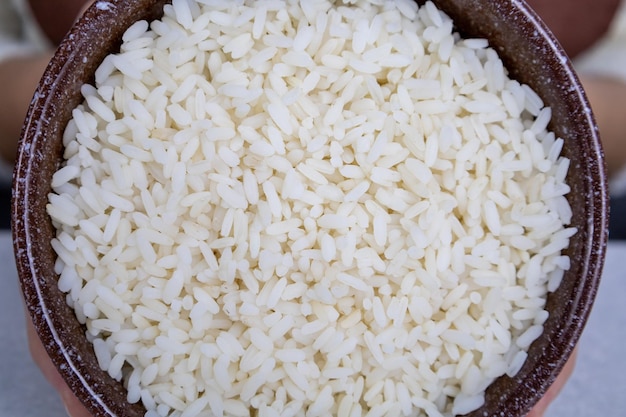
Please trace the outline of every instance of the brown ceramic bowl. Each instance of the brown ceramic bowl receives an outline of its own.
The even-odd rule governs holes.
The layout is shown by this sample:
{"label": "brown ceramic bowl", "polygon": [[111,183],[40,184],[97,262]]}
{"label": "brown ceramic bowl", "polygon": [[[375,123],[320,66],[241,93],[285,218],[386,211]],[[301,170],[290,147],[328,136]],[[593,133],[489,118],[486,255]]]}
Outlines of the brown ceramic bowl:
{"label": "brown ceramic bowl", "polygon": [[[573,224],[579,231],[572,239],[567,252],[572,261],[572,268],[567,273],[560,288],[549,296],[547,308],[551,312],[544,333],[530,348],[529,359],[515,378],[501,377],[488,388],[485,405],[470,416],[524,416],[542,396],[561,370],[579,338],[593,303],[602,270],[607,239],[608,204],[606,176],[598,133],[584,93],[569,60],[553,36],[524,2],[517,0],[435,0],[436,4],[453,18],[462,35],[487,38],[500,54],[513,77],[531,86],[553,110],[552,130],[565,139],[564,154],[572,161],[568,178],[571,189],[569,200],[574,212]],[[25,123],[14,175],[12,212],[14,243],[18,271],[27,307],[38,333],[54,363],[75,394],[95,416],[143,416],[145,411],[140,404],[127,404],[125,388],[100,369],[91,346],[73,312],[66,304],[65,297],[57,288],[57,276],[54,272],[55,254],[50,243],[55,231],[45,209],[52,176],[61,161],[62,134],[72,110],[81,100],[79,89],[83,83],[92,81],[95,69],[107,54],[116,51],[124,30],[137,20],[159,18],[165,0],[112,0],[96,2],[69,32],[48,67],[37,89]]]}

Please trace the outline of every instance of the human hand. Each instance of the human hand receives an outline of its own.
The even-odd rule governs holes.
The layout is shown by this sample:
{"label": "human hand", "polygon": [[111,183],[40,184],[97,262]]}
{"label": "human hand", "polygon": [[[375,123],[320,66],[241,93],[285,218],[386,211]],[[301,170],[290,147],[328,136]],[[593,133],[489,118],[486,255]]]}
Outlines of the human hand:
{"label": "human hand", "polygon": [[70,417],[91,417],[90,413],[74,395],[57,370],[47,353],[37,334],[35,329],[29,317],[26,318],[27,328],[27,337],[30,353],[34,361],[37,365],[46,379],[54,388],[58,392],[67,412]]}
{"label": "human hand", "polygon": [[563,369],[555,381],[550,387],[544,396],[529,413],[526,417],[543,417],[550,404],[555,400],[571,376],[574,370],[578,349],[576,348],[566,363]]}

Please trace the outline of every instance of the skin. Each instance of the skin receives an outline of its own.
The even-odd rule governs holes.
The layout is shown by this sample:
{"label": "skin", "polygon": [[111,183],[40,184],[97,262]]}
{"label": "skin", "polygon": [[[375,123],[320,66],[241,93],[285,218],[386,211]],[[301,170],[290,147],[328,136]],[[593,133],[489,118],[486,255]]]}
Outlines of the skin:
{"label": "skin", "polygon": [[[570,55],[574,56],[594,43],[599,36],[603,35],[615,10],[618,0],[595,0],[591,2],[584,0],[529,0],[531,4],[550,26]],[[0,137],[18,137],[33,91],[52,55],[52,51],[41,54],[0,62],[0,80],[11,80],[4,83],[5,89],[0,98]],[[582,78],[583,83],[595,113],[603,140],[609,173],[614,173],[626,160],[626,148],[621,143],[622,132],[626,130],[626,121],[621,112],[621,104],[626,102],[626,85],[616,80],[600,78]],[[90,413],[73,394],[48,356],[29,318],[27,318],[27,334],[30,353],[45,377],[60,395],[70,417],[91,417]],[[91,3],[84,0],[30,0],[34,13],[45,31],[53,42],[58,42],[74,19],[66,16],[77,16]],[[526,417],[543,417],[549,406],[558,395],[574,370],[576,358],[575,351],[559,376],[543,398]],[[0,141],[0,156],[9,161],[15,160],[17,141]],[[588,31],[579,30],[581,25],[571,24],[582,18]],[[573,14],[577,9],[579,14]]]}
{"label": "skin", "polygon": [[[53,54],[52,50],[38,54],[7,60],[0,63],[0,80],[10,80],[10,82],[3,82],[3,93],[0,99],[0,138],[19,138],[23,122],[35,88],[38,83],[45,68]],[[33,14],[39,23],[43,31],[53,44],[58,44],[72,24],[76,16],[80,15],[91,1],[81,0],[29,0]],[[0,140],[0,156],[8,161],[14,161],[17,150],[17,141]]]}
{"label": "skin", "polygon": [[573,58],[593,45],[605,34],[621,1],[620,0],[526,0],[542,19],[554,34],[568,54]]}
{"label": "skin", "polygon": [[[3,83],[4,88],[0,104],[0,137],[7,138],[18,138],[34,89],[53,53],[44,53],[36,56],[29,56],[8,60],[0,64],[0,80],[11,80],[11,82]],[[0,156],[8,161],[14,160],[17,150],[17,141],[5,140],[0,142]]]}
{"label": "skin", "polygon": [[28,0],[31,10],[40,27],[50,41],[54,44],[59,44],[74,21],[76,16],[79,16],[84,10],[87,0]]}
{"label": "skin", "polygon": [[626,85],[621,81],[607,78],[586,76],[588,77],[582,77],[582,82],[594,113],[599,130],[605,154],[605,160],[607,165],[609,176],[613,176],[619,172],[624,166],[626,162],[626,148],[623,141],[626,128],[626,118],[624,118],[624,103],[626,103]]}
{"label": "skin", "polygon": [[74,395],[61,376],[52,362],[38,336],[30,318],[27,317],[27,337],[30,353],[34,361],[40,369],[46,379],[55,389],[58,393],[70,417],[91,417],[90,413]]}
{"label": "skin", "polygon": [[544,396],[536,405],[526,417],[543,417],[551,404],[557,397],[562,390],[574,371],[578,349],[575,350],[566,363],[563,369],[555,381],[548,390]]}

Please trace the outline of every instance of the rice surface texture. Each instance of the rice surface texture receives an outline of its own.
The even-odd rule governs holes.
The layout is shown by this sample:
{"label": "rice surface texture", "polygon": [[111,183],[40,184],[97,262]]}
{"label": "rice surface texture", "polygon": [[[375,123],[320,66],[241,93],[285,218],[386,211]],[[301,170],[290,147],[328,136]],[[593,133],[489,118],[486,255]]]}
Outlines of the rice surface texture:
{"label": "rice surface texture", "polygon": [[509,78],[500,58],[484,39],[460,39],[450,18],[429,2],[420,7],[411,0],[173,0],[159,21],[134,23],[125,33],[119,52],[106,57],[95,74],[95,84],[82,86],[84,102],[76,108],[64,134],[64,161],[53,178],[47,210],[58,233],[51,243],[58,256],[59,285],[94,347],[100,366],[127,387],[129,403],[143,402],[147,417],[460,416],[482,406],[486,388],[501,375],[515,375],[524,364],[530,344],[543,333],[546,295],[557,288],[571,261],[563,253],[573,233],[565,180],[570,161],[561,156],[563,141],[548,130],[552,112],[529,87]]}

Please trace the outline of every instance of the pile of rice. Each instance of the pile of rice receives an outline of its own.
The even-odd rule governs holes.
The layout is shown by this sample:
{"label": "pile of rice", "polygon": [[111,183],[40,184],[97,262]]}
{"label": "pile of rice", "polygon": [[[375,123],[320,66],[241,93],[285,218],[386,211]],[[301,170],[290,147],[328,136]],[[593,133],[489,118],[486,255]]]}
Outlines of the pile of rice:
{"label": "pile of rice", "polygon": [[135,23],[125,34],[120,52],[107,57],[96,72],[95,85],[83,86],[84,103],[75,109],[64,136],[65,161],[53,178],[48,211],[58,232],[52,244],[58,256],[59,286],[86,329],[102,368],[127,385],[129,402],[144,402],[148,416],[448,416],[470,412],[484,404],[484,389],[502,374],[514,375],[524,363],[529,345],[544,331],[546,295],[557,288],[571,261],[561,253],[574,233],[565,179],[570,161],[560,156],[563,140],[546,130],[552,113],[529,87],[510,79],[495,51],[482,39],[460,39],[450,18],[429,2],[419,8],[412,0],[195,0],[174,0],[160,21]]}

